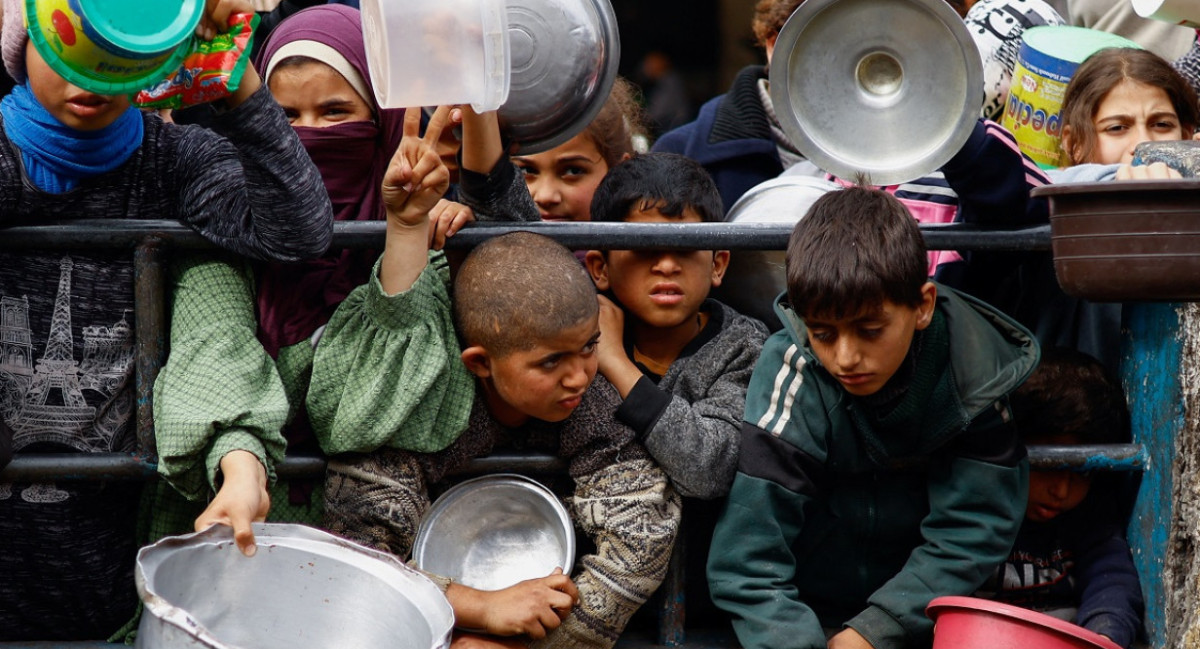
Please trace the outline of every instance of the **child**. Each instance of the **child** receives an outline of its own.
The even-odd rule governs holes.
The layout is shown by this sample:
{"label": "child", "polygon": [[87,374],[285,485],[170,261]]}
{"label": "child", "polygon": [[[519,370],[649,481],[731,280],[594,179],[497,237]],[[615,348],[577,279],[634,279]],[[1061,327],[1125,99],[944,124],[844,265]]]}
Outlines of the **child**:
{"label": "child", "polygon": [[[171,308],[171,356],[156,380],[154,405],[160,473],[171,486],[163,490],[150,538],[206,527],[215,522],[231,525],[240,548],[249,555],[256,551],[250,521],[263,519],[319,524],[322,519],[320,486],[295,481],[265,490],[285,449],[279,430],[284,421],[287,453],[308,455],[351,450],[346,435],[338,437],[341,447],[319,445],[304,407],[315,352],[323,327],[351,290],[367,282],[378,254],[347,249],[307,263],[258,265],[251,280],[239,265],[209,257],[179,260],[173,267],[180,280]],[[319,170],[333,202],[336,220],[382,220],[386,218],[381,179],[402,137],[403,110],[379,109],[369,80],[359,10],[337,4],[303,9],[283,22],[263,47],[261,62],[268,84]],[[468,403],[456,411],[440,411],[438,432],[409,426],[405,443],[395,434],[404,421],[379,419],[359,430],[355,444],[391,444],[424,451],[441,450],[467,422]],[[517,179],[493,129],[495,151],[479,151],[477,130],[496,114],[477,115],[464,108],[464,170],[475,169],[478,156],[491,155],[477,168],[509,168],[509,192],[530,200],[522,180]],[[409,393],[424,392],[432,384],[469,390],[471,378],[455,355],[445,364],[394,377]],[[461,223],[431,216],[431,245],[438,249]],[[422,403],[435,411],[440,403],[428,392]],[[433,210],[444,215],[447,201],[441,200]],[[181,504],[170,488],[192,502]],[[453,204],[473,218],[469,208]]]}
{"label": "child", "polygon": [[[415,121],[406,128],[406,137],[383,182],[388,224],[385,252],[369,284],[353,291],[328,324],[316,353],[307,404],[315,431],[337,446],[361,438],[360,430],[414,408],[426,407],[433,418],[464,403],[472,408],[469,423],[448,448],[434,452],[415,452],[381,444],[331,458],[326,485],[326,519],[329,530],[406,557],[433,488],[453,469],[503,446],[552,453],[566,460],[575,485],[572,517],[595,545],[595,552],[578,561],[582,569],[571,579],[557,574],[496,592],[477,591],[458,584],[444,584],[460,626],[503,636],[524,635],[540,646],[611,647],[633,613],[663,579],[679,521],[679,502],[666,477],[636,440],[636,434],[613,417],[620,399],[609,383],[597,378],[598,303],[591,279],[567,249],[542,236],[517,232],[492,239],[473,250],[457,273],[452,308],[442,254],[428,257],[428,211],[449,179],[431,144],[445,119],[438,111],[423,142],[415,138]],[[456,356],[474,376],[475,389],[437,395],[441,408],[422,406],[427,396],[408,389],[399,378]],[[369,377],[375,384],[348,382],[348,377]],[[479,643],[495,642],[494,637],[472,636]],[[439,427],[414,416],[415,424]]]}
{"label": "child", "polygon": [[513,160],[523,174],[542,221],[588,221],[593,193],[607,172],[614,166],[634,153],[634,139],[641,131],[640,111],[631,83],[618,77],[609,97],[597,115],[582,132],[561,145],[540,153],[514,156]]}
{"label": "child", "polygon": [[[219,522],[232,525],[239,544],[248,552],[254,551],[250,522],[271,513],[270,519],[319,524],[321,495],[302,482],[272,487],[270,500],[264,487],[274,480],[274,466],[284,455],[285,441],[278,430],[288,420],[286,450],[297,455],[320,453],[302,408],[313,347],[310,341],[350,290],[366,281],[377,255],[371,252],[344,250],[301,264],[261,264],[248,274],[241,264],[211,255],[186,255],[171,266],[177,285],[170,308],[171,354],[155,382],[155,431],[162,477],[150,540]],[[331,4],[305,9],[282,23],[261,50],[260,64],[268,87],[319,171],[334,206],[335,220],[382,220],[385,213],[380,195],[383,173],[401,138],[403,110],[382,110],[376,106],[369,78],[358,10]],[[191,502],[182,503],[172,490]]]}
{"label": "child", "polygon": [[[1134,148],[1143,141],[1192,139],[1200,122],[1200,109],[1195,92],[1167,61],[1147,51],[1129,48],[1108,48],[1091,55],[1077,69],[1064,93],[1062,150],[1069,167],[1048,172],[1056,183],[1149,178],[1178,178],[1181,174],[1162,163],[1132,166]],[[1043,345],[1075,348],[1099,359],[1111,373],[1118,366],[1123,306],[1119,303],[1094,303],[1065,295],[1055,280],[1051,254],[1029,254],[1014,277],[1011,298],[996,301],[1033,331]]]}
{"label": "child", "polygon": [[[710,289],[720,285],[730,257],[729,251],[680,250],[596,251],[587,252],[586,264],[598,289],[609,292],[613,299],[601,297],[601,337],[598,349],[600,373],[615,387],[623,400],[616,416],[634,430],[683,495],[707,499],[725,496],[736,470],[740,423],[745,404],[745,389],[768,332],[762,324],[706,297]],[[652,153],[636,156],[614,167],[599,185],[592,203],[592,220],[642,223],[657,222],[697,223],[722,221],[720,196],[707,172],[695,161],[676,154]]]}
{"label": "child", "polygon": [[[215,244],[260,259],[295,260],[323,254],[333,233],[330,206],[319,176],[279,108],[248,65],[238,91],[222,102],[227,111],[213,116],[212,130],[171,125],[131,107],[126,97],[90,94],[60,78],[30,42],[22,21],[22,3],[6,0],[1,45],[6,69],[20,84],[0,104],[3,126],[0,147],[0,192],[9,221],[60,219],[179,219]],[[16,453],[128,453],[134,451],[134,265],[129,251],[100,252],[75,250],[10,252],[0,255],[0,292],[18,337],[3,374],[0,415],[14,431],[13,448]],[[0,538],[6,539],[0,570],[0,640],[92,640],[110,637],[133,616],[138,602],[133,580],[140,483],[0,483]],[[212,25],[226,25],[231,14],[251,11],[248,1],[209,2],[200,32],[211,34]]]}
{"label": "child", "polygon": [[[1134,642],[1142,625],[1143,601],[1138,577],[1124,531],[1126,519],[1115,505],[1115,484],[1071,470],[1033,470],[1030,474],[1029,499],[1025,517],[1011,554],[984,586],[979,595],[1065,617],[1128,648]],[[1024,444],[1081,445],[1112,444],[1127,441],[1128,416],[1122,391],[1095,359],[1071,349],[1047,349],[1035,373],[1011,397],[1012,412]]]}
{"label": "child", "polygon": [[[1191,139],[1200,123],[1200,111],[1196,93],[1183,77],[1164,59],[1148,51],[1129,48],[1108,48],[1095,53],[1083,62],[1075,72],[1064,94],[1062,114],[1063,125],[1062,148],[1069,165],[1094,164],[1104,165],[1123,164],[1116,174],[1118,178],[1142,176],[1132,166],[1134,149],[1140,142]],[[1060,175],[1055,181],[1064,182]]]}
{"label": "child", "polygon": [[972,593],[1010,550],[1025,504],[1028,465],[1009,415],[1006,396],[1028,376],[1038,361],[1038,346],[1029,333],[990,306],[927,280],[924,243],[915,221],[900,202],[884,192],[852,187],[822,195],[793,231],[787,249],[787,294],[776,305],[786,329],[770,336],[749,386],[738,473],[713,538],[707,573],[715,604],[732,614],[739,642],[748,649],[784,646],[822,648],[827,646],[883,649],[928,646],[932,625],[923,610],[935,596]]}

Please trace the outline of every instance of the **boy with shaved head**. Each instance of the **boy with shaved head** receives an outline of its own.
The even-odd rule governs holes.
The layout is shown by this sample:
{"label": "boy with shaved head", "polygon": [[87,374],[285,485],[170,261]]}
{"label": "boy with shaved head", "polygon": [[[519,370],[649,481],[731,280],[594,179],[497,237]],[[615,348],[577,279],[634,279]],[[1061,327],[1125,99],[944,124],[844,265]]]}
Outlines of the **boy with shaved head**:
{"label": "boy with shaved head", "polygon": [[[591,279],[569,250],[545,237],[521,231],[497,237],[477,247],[465,260],[455,279],[452,309],[447,268],[441,252],[427,255],[430,202],[411,199],[429,191],[429,183],[400,172],[405,164],[394,159],[383,189],[389,205],[386,249],[371,282],[352,293],[328,324],[315,358],[308,405],[315,431],[337,455],[330,460],[326,486],[326,524],[333,532],[406,558],[431,494],[446,475],[473,459],[503,448],[549,453],[565,460],[574,485],[571,517],[596,547],[573,575],[553,574],[490,593],[441,579],[460,628],[484,631],[457,634],[455,642],[479,646],[611,647],[635,610],[654,592],[665,574],[681,514],[679,498],[630,429],[614,418],[621,397],[597,372],[598,300]],[[403,378],[408,372],[443,372],[445,389],[410,390]],[[349,390],[345,378],[354,372],[372,372],[381,387],[366,394]],[[440,164],[424,157],[410,165],[412,174]],[[469,410],[465,431],[453,414],[465,405]],[[379,421],[404,420],[396,429],[380,430]],[[413,450],[425,437],[430,451]],[[471,379],[462,387],[457,378],[464,375]]]}

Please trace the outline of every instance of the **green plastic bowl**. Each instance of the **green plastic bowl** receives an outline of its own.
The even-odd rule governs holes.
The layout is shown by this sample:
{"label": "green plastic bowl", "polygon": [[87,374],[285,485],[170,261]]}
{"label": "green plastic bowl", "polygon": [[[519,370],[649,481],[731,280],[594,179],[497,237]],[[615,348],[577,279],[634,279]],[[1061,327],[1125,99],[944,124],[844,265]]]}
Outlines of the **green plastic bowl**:
{"label": "green plastic bowl", "polygon": [[25,0],[25,14],[31,41],[50,67],[67,81],[87,91],[109,95],[134,93],[164,79],[178,67],[188,52],[194,30],[203,15],[204,0]]}

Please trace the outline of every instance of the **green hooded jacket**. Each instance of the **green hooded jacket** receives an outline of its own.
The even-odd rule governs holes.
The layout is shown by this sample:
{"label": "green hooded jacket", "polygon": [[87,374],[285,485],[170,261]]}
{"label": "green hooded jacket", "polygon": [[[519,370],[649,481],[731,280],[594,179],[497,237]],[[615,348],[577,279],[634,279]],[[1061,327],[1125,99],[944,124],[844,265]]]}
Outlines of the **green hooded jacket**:
{"label": "green hooded jacket", "polygon": [[848,394],[812,353],[804,324],[779,297],[775,307],[786,327],[768,339],[749,385],[738,473],[714,534],[707,575],[715,604],[732,614],[738,639],[745,649],[825,649],[825,629],[854,628],[877,649],[928,645],[933,627],[923,611],[933,597],[971,594],[1007,555],[1018,531],[1026,505],[1028,464],[1008,411],[1007,395],[1025,380],[1039,361],[1039,347],[1029,332],[991,306],[940,285],[933,323],[923,333],[906,394],[886,413],[878,413],[864,400]]}

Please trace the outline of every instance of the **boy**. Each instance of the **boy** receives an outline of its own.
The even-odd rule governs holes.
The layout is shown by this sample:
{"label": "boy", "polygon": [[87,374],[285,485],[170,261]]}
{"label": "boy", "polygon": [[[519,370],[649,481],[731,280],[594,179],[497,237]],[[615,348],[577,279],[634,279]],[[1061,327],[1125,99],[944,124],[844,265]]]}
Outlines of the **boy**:
{"label": "boy", "polygon": [[[736,470],[740,423],[745,403],[745,390],[767,334],[765,326],[708,297],[709,290],[721,284],[730,256],[729,251],[678,250],[598,251],[588,251],[585,262],[598,289],[610,292],[615,301],[601,297],[601,336],[598,351],[600,373],[616,388],[623,400],[616,417],[636,431],[647,449],[669,475],[681,495],[709,499],[726,495]],[[722,221],[720,196],[710,176],[698,163],[677,154],[653,153],[634,157],[611,170],[596,190],[591,209],[593,221],[701,223]]]}
{"label": "boy", "polygon": [[743,648],[895,648],[928,645],[932,627],[923,610],[935,596],[972,593],[1010,550],[1025,504],[1028,464],[1009,417],[1006,396],[1034,370],[1039,347],[1027,331],[987,305],[927,280],[926,251],[917,223],[897,199],[881,191],[852,187],[821,196],[792,232],[786,252],[787,294],[775,306],[786,328],[769,338],[749,386],[738,473],[713,538],[707,574],[715,603],[731,613]]}
{"label": "boy", "polygon": [[[1141,627],[1144,604],[1138,576],[1124,532],[1127,512],[1112,503],[1120,501],[1119,480],[1105,480],[1069,470],[1032,470],[1029,477],[1029,500],[1024,520],[1010,555],[977,594],[1066,618],[1127,648],[1135,641]],[[1011,397],[1012,412],[1025,444],[1080,445],[1114,444],[1127,441],[1128,414],[1123,393],[1096,359],[1075,350],[1057,348],[1046,351],[1037,370]]]}
{"label": "boy", "polygon": [[[531,580],[502,591],[484,592],[443,581],[459,627],[485,630],[489,635],[464,634],[475,646],[503,643],[493,636],[523,636],[542,646],[611,647],[634,611],[654,592],[664,575],[679,521],[679,502],[666,477],[637,442],[635,433],[614,419],[619,395],[601,378],[592,383],[597,369],[598,305],[594,286],[571,252],[546,237],[522,232],[495,238],[472,250],[456,276],[452,308],[442,255],[437,252],[427,264],[429,212],[446,188],[448,176],[432,147],[445,121],[444,106],[430,122],[420,156],[411,151],[418,123],[406,118],[406,136],[383,181],[388,223],[384,254],[370,283],[353,291],[331,319],[317,349],[307,404],[315,431],[340,443],[380,421],[410,407],[419,414],[399,424],[398,434],[454,411],[464,402],[470,409],[468,425],[448,448],[426,453],[400,450],[392,445],[331,458],[326,489],[326,524],[334,532],[406,557],[433,486],[469,460],[502,447],[549,452],[566,459],[574,483],[573,518],[596,546],[572,581],[562,574]],[[417,395],[391,380],[410,372],[435,371],[449,356],[472,374],[475,386],[449,395],[431,388]],[[355,371],[375,371],[381,387],[364,393],[347,388],[347,377]]]}

